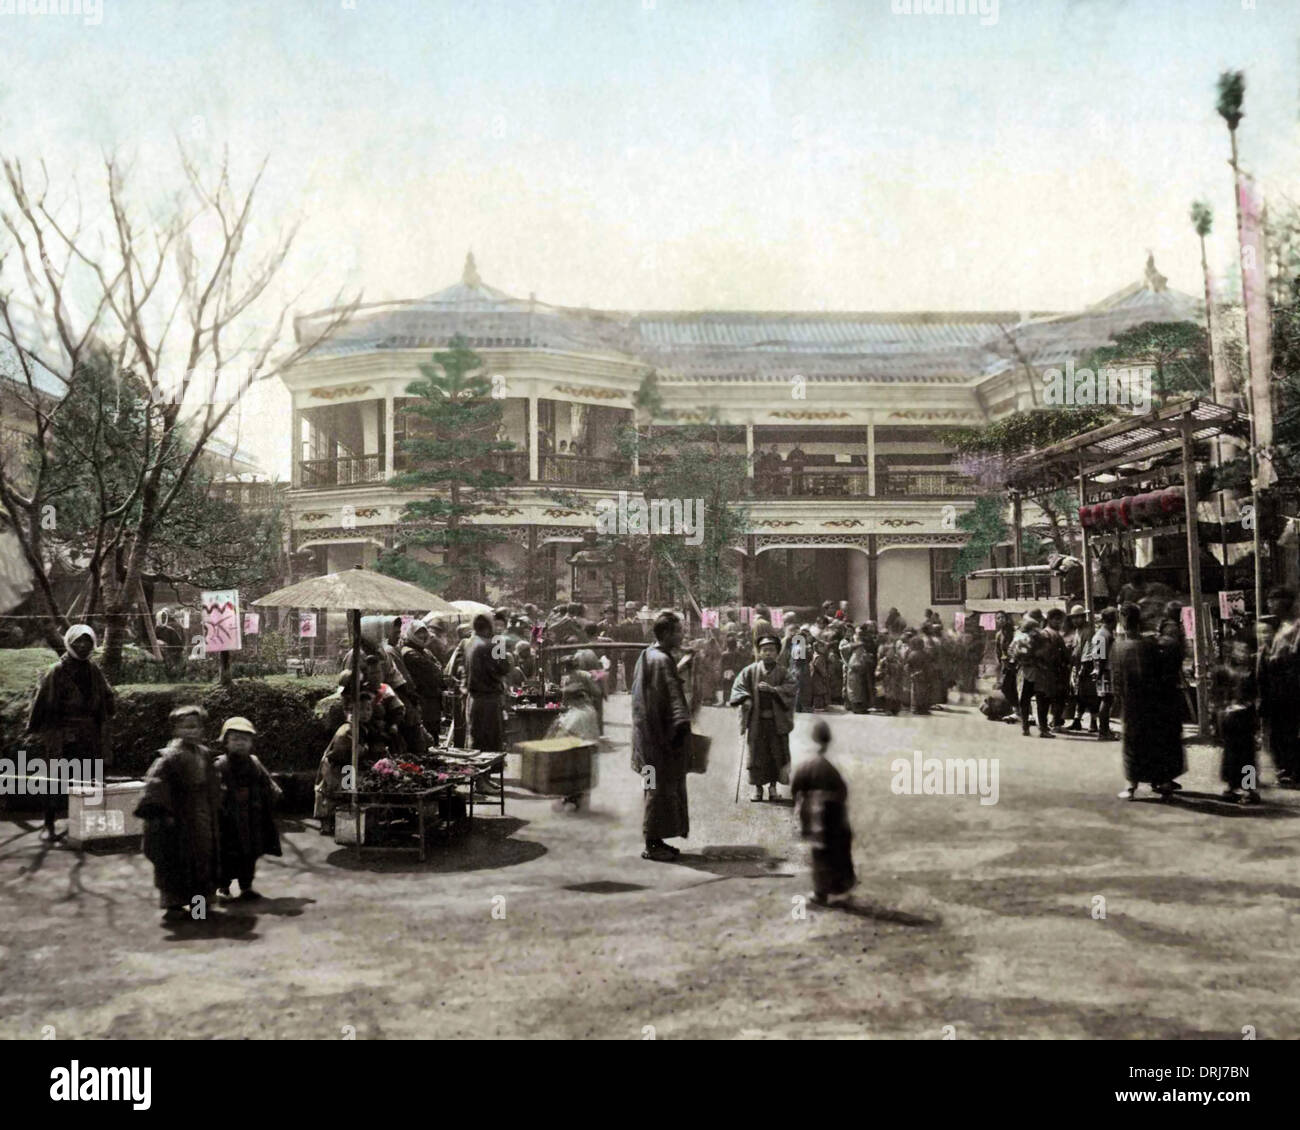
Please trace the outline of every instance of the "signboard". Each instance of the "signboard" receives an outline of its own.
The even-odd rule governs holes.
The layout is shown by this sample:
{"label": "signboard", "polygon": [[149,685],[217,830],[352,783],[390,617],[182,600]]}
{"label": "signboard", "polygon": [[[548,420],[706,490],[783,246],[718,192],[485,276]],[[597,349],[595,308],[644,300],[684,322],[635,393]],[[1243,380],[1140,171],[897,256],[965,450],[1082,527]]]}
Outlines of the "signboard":
{"label": "signboard", "polygon": [[995,631],[997,627],[996,613],[988,612],[980,613],[979,622],[981,627],[986,630],[991,631]]}
{"label": "signboard", "polygon": [[1218,592],[1219,610],[1220,619],[1229,620],[1238,615],[1244,616],[1246,612],[1245,592],[1241,590],[1232,590]]}
{"label": "signboard", "polygon": [[259,634],[260,624],[260,613],[245,613],[243,617],[243,631],[244,635],[255,635]]}
{"label": "signboard", "polygon": [[317,634],[316,612],[299,612],[299,638],[316,638]]}
{"label": "signboard", "polygon": [[771,622],[774,628],[781,629],[784,625],[784,611],[778,608],[771,609]]}
{"label": "signboard", "polygon": [[966,616],[965,612],[958,611],[954,613],[954,631],[959,634],[964,631]]}
{"label": "signboard", "polygon": [[1189,640],[1193,639],[1196,631],[1196,610],[1189,605],[1182,608],[1181,615],[1182,623],[1182,627],[1185,637]]}
{"label": "signboard", "polygon": [[719,627],[719,612],[715,609],[702,609],[701,625],[705,629],[710,629]]}
{"label": "signboard", "polygon": [[237,590],[222,590],[201,593],[204,653],[209,655],[226,651],[242,651],[241,621],[239,609],[239,595]]}

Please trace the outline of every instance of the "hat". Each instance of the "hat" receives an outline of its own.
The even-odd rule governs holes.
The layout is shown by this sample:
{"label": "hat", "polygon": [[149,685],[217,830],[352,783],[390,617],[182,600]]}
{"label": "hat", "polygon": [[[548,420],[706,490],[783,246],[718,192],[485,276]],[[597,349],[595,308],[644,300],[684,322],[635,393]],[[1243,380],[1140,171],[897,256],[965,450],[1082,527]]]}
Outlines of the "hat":
{"label": "hat", "polygon": [[91,641],[92,649],[96,646],[97,642],[96,636],[92,628],[84,624],[74,624],[64,633],[64,644],[70,651],[73,643],[79,638],[87,635]]}
{"label": "hat", "polygon": [[760,648],[765,643],[771,641],[779,650],[782,646],[782,641],[776,633],[772,632],[763,632],[755,639],[755,647]]}
{"label": "hat", "polygon": [[1077,604],[1071,607],[1069,614],[1072,617],[1078,615],[1087,615],[1085,608],[1081,604]]}
{"label": "hat", "polygon": [[220,733],[220,739],[223,740],[228,732],[246,733],[254,736],[258,732],[249,720],[240,716],[235,716],[225,720]]}
{"label": "hat", "polygon": [[1041,609],[1035,608],[1030,611],[1026,614],[1028,618],[1040,623],[1043,621],[1044,617],[1043,613]]}

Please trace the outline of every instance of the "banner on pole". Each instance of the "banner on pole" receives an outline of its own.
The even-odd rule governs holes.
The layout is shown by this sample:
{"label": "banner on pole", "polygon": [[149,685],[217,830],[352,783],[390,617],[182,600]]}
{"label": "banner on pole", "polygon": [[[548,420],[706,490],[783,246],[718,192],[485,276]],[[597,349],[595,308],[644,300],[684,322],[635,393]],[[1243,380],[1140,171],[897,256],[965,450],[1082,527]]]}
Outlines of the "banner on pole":
{"label": "banner on pole", "polygon": [[771,622],[774,628],[781,629],[784,625],[784,611],[778,608],[771,609]]}
{"label": "banner on pole", "polygon": [[981,627],[986,630],[993,631],[997,629],[996,613],[986,612],[981,614],[979,621]]}
{"label": "banner on pole", "polygon": [[954,612],[954,632],[961,633],[965,630],[966,614],[964,611]]}
{"label": "banner on pole", "polygon": [[299,638],[316,638],[317,634],[317,621],[315,612],[299,612]]}
{"label": "banner on pole", "polygon": [[244,613],[243,620],[243,631],[244,635],[255,635],[259,634],[260,626],[260,613]]}
{"label": "banner on pole", "polygon": [[221,590],[201,593],[201,602],[203,613],[204,652],[209,655],[221,652],[242,650],[241,621],[239,607],[239,595],[237,590]]}
{"label": "banner on pole", "polygon": [[719,610],[706,608],[702,610],[702,617],[701,622],[704,629],[718,628],[719,624]]}

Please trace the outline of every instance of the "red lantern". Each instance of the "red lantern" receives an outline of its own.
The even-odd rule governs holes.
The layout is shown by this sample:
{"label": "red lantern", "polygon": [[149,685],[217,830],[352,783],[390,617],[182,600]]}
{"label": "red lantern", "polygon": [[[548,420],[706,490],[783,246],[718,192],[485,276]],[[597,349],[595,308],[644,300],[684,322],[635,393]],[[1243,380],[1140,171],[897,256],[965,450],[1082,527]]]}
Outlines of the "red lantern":
{"label": "red lantern", "polygon": [[1109,529],[1114,529],[1119,527],[1120,523],[1120,504],[1118,500],[1109,500],[1103,504],[1103,525]]}
{"label": "red lantern", "polygon": [[1159,492],[1145,492],[1134,497],[1132,505],[1132,517],[1134,525],[1151,525],[1159,513]]}
{"label": "red lantern", "polygon": [[1119,500],[1118,513],[1119,523],[1126,528],[1133,526],[1133,520],[1132,507],[1133,499],[1130,495]]}
{"label": "red lantern", "polygon": [[1185,498],[1183,486],[1175,486],[1159,492],[1161,514],[1168,516],[1181,516],[1185,509]]}
{"label": "red lantern", "polygon": [[1083,505],[1078,508],[1078,515],[1081,526],[1085,529],[1092,529],[1094,522],[1093,511],[1093,507],[1088,505]]}

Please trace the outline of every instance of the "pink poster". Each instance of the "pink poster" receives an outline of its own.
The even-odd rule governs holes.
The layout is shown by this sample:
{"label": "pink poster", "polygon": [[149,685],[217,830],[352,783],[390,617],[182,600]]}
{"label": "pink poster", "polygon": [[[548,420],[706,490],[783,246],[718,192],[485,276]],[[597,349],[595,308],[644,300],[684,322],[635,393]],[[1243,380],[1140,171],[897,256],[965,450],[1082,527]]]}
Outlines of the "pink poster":
{"label": "pink poster", "polygon": [[719,626],[719,612],[715,609],[702,609],[702,627],[705,629],[715,628]]}
{"label": "pink poster", "polygon": [[771,622],[774,628],[781,629],[784,625],[784,612],[780,609],[775,608],[771,610]]}
{"label": "pink poster", "polygon": [[299,612],[299,638],[316,638],[317,633],[316,612]]}
{"label": "pink poster", "polygon": [[966,616],[965,612],[954,612],[954,631],[960,633],[964,631]]}
{"label": "pink poster", "polygon": [[1195,609],[1189,605],[1182,608],[1182,626],[1184,634],[1189,640],[1193,638],[1195,633]]}
{"label": "pink poster", "polygon": [[993,631],[997,629],[996,613],[982,613],[979,620],[980,626],[986,630]]}
{"label": "pink poster", "polygon": [[743,624],[748,625],[752,623],[753,617],[753,609],[748,606],[740,608],[740,622]]}
{"label": "pink poster", "polygon": [[244,613],[243,622],[243,633],[246,635],[255,635],[259,634],[260,619],[260,613]]}

